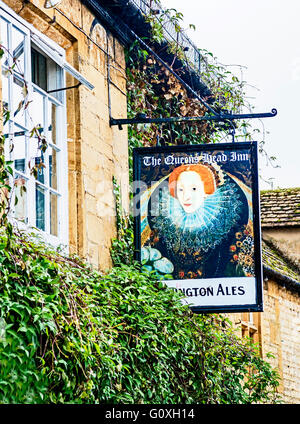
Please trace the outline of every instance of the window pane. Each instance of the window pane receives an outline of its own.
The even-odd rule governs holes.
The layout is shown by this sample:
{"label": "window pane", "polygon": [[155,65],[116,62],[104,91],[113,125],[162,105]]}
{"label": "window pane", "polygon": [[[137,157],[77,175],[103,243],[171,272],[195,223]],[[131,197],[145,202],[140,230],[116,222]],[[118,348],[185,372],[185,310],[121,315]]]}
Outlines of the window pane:
{"label": "window pane", "polygon": [[35,160],[35,165],[36,165],[38,170],[37,177],[37,181],[41,182],[43,185],[45,182],[45,166],[44,157],[43,153],[40,157],[36,157]]}
{"label": "window pane", "polygon": [[16,174],[15,179],[15,218],[24,222],[27,223],[26,210],[26,180],[22,177],[20,175]]}
{"label": "window pane", "polygon": [[25,169],[26,149],[26,141],[24,131],[19,127],[15,125],[14,128],[14,133],[13,150],[12,152],[14,160],[15,170],[25,173]]}
{"label": "window pane", "polygon": [[10,130],[10,124],[8,123],[7,122],[3,128],[3,130],[5,137],[5,142],[4,146],[5,160],[10,160],[10,137],[11,139]]}
{"label": "window pane", "polygon": [[32,49],[31,52],[32,77],[32,82],[34,83],[43,89],[43,90],[47,91],[47,61],[45,57],[34,49]]}
{"label": "window pane", "polygon": [[46,57],[38,51],[32,47],[31,53],[32,75],[32,82],[37,85],[45,91],[50,92],[52,96],[56,97],[60,102],[62,99],[62,93],[56,90],[62,88],[62,75],[63,77],[62,69],[52,60],[48,57]]}
{"label": "window pane", "polygon": [[15,120],[14,121],[21,125],[25,126],[25,112],[24,108],[25,104],[24,99],[25,101],[24,92],[24,85],[23,81],[18,78],[14,76],[13,81],[13,96],[12,94],[13,101],[13,105],[10,118]]}
{"label": "window pane", "polygon": [[40,92],[34,91],[33,90],[32,101],[30,104],[29,114],[31,119],[30,130],[34,127],[38,126],[43,129],[44,127],[44,96],[39,93]]}
{"label": "window pane", "polygon": [[49,155],[49,183],[52,188],[57,190],[58,187],[57,182],[57,158],[58,154],[54,148],[48,147]]}
{"label": "window pane", "polygon": [[9,93],[8,78],[4,69],[2,72],[2,91],[3,107],[6,107],[4,108],[9,109]]}
{"label": "window pane", "polygon": [[36,180],[41,183],[44,184],[45,184],[45,170],[44,172],[45,166],[45,162],[44,155],[45,154],[41,153],[40,149],[38,149],[37,148],[35,157],[32,157],[31,160],[31,166],[35,166],[35,167],[37,170]]}
{"label": "window pane", "polygon": [[49,127],[48,128],[49,142],[51,142],[53,144],[57,144],[56,138],[57,136],[56,127],[57,129],[57,113],[58,109],[56,105],[50,102],[48,104],[48,123]]}
{"label": "window pane", "polygon": [[31,170],[34,166],[38,171],[37,176],[37,181],[38,181],[44,184],[45,182],[45,172],[44,163],[45,165],[44,156],[39,147],[37,138],[30,138],[29,141],[29,156],[30,166]]}
{"label": "window pane", "polygon": [[12,30],[12,38],[11,42],[12,48],[12,54],[14,58],[15,60],[16,58],[16,67],[13,69],[20,73],[24,74],[24,44],[25,38],[24,34],[15,27],[13,25]]}
{"label": "window pane", "polygon": [[48,82],[48,91],[52,93],[50,94],[61,102],[64,94],[60,91],[52,91],[62,88],[62,70],[55,62],[50,59],[47,60]]}
{"label": "window pane", "polygon": [[35,138],[31,137],[29,140],[29,159],[31,163],[31,167],[35,162],[35,158],[41,156],[41,152],[39,148],[38,147],[38,142],[37,138]]}
{"label": "window pane", "polygon": [[45,231],[45,190],[37,184],[36,185],[36,227],[44,231]]}
{"label": "window pane", "polygon": [[58,236],[58,196],[52,193],[50,193],[50,233],[53,235]]}

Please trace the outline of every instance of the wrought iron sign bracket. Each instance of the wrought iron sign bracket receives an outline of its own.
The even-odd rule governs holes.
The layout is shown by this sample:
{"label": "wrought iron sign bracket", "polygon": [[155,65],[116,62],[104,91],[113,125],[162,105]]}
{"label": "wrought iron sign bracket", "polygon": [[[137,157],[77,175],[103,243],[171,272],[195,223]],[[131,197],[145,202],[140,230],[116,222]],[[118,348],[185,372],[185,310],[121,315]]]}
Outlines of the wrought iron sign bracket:
{"label": "wrought iron sign bracket", "polygon": [[277,111],[274,107],[269,113],[258,113],[238,114],[234,114],[230,112],[215,114],[206,114],[202,116],[196,117],[182,117],[156,118],[149,118],[144,114],[137,114],[135,118],[129,119],[118,119],[110,118],[110,126],[118,125],[119,129],[122,130],[122,125],[145,124],[157,124],[177,122],[184,122],[207,121],[224,122],[229,121],[233,129],[231,133],[234,141],[234,128],[233,121],[243,119],[249,119],[262,118],[273,117],[277,115]]}

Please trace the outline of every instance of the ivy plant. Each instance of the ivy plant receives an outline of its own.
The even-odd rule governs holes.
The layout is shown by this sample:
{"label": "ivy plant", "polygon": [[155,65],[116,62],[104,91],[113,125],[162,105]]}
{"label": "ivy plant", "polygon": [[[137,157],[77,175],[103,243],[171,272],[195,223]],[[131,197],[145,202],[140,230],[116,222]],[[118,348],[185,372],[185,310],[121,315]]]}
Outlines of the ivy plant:
{"label": "ivy plant", "polygon": [[240,403],[275,402],[277,398],[278,375],[260,356],[256,347],[247,340],[237,336],[226,319],[215,315],[192,315],[188,306],[182,303],[180,295],[169,289],[146,272],[141,272],[138,264],[119,264],[105,274],[99,273],[79,258],[63,256],[26,234],[13,231],[8,242],[7,233],[2,229],[0,239],[0,403],[170,403]]}

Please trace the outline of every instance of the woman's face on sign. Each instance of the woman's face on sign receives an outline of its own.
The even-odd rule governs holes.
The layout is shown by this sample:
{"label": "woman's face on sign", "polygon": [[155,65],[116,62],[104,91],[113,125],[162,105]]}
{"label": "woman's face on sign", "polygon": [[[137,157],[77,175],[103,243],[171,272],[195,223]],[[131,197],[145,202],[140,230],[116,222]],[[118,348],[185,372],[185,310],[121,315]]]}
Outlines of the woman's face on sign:
{"label": "woman's face on sign", "polygon": [[203,202],[205,197],[204,184],[200,176],[197,172],[191,171],[183,171],[179,176],[177,182],[177,197],[181,205],[186,213],[192,213],[196,211],[200,207]]}

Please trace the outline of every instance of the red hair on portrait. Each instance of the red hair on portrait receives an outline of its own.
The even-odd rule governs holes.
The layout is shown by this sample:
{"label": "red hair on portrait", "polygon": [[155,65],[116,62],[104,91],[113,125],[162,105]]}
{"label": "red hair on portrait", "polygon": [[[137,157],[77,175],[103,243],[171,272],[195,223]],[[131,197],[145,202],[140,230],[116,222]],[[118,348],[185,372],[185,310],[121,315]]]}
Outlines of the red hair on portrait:
{"label": "red hair on portrait", "polygon": [[204,165],[198,164],[193,164],[189,165],[182,165],[178,167],[173,170],[169,177],[169,191],[172,197],[176,197],[176,184],[179,177],[182,172],[192,171],[198,173],[204,185],[204,192],[207,194],[213,194],[216,189],[216,183],[215,178],[213,172],[209,168]]}

